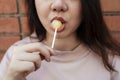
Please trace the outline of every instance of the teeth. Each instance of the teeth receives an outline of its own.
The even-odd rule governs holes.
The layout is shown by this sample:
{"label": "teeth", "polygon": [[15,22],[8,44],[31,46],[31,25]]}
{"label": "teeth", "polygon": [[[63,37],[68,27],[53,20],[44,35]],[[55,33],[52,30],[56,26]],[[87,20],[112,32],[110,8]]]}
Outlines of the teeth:
{"label": "teeth", "polygon": [[54,20],[52,23],[53,28],[58,29],[62,26],[62,25],[61,21],[57,20]]}

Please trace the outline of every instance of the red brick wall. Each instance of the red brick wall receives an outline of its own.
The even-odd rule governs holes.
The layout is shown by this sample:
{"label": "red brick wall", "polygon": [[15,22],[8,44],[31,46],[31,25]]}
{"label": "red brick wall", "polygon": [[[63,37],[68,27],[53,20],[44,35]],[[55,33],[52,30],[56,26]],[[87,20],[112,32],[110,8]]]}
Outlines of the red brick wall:
{"label": "red brick wall", "polygon": [[11,45],[15,42],[19,40],[24,38],[29,32],[28,28],[27,19],[25,4],[25,0],[0,0],[0,60],[1,60],[5,52],[10,46]]}
{"label": "red brick wall", "polygon": [[[3,56],[5,52],[8,48],[12,44],[17,41],[24,38],[29,32],[28,28],[26,12],[25,5],[25,0],[0,0],[0,61]],[[101,0],[102,9],[104,14],[104,18],[108,26],[111,31],[111,32],[117,41],[118,40],[120,43],[120,0]]]}

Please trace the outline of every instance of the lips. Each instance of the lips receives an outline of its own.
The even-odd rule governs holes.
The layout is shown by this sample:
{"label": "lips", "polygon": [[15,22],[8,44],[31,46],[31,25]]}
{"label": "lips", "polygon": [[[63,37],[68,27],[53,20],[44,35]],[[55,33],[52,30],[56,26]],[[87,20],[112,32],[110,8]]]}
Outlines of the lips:
{"label": "lips", "polygon": [[[54,20],[59,20],[62,24],[62,26],[56,31],[59,32],[60,32],[64,30],[65,29],[65,25],[66,21],[61,17],[55,17],[51,20],[51,24]],[[51,30],[56,30],[52,27],[54,26],[50,27],[53,29]]]}
{"label": "lips", "polygon": [[54,20],[58,20],[61,21],[62,24],[67,22],[61,17],[55,17],[50,21],[53,22]]}

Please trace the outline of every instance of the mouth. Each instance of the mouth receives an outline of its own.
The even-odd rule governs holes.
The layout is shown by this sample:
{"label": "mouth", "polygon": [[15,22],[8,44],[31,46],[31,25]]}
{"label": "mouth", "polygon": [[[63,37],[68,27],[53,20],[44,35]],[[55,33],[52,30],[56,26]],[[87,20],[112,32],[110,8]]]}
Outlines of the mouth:
{"label": "mouth", "polygon": [[61,21],[62,25],[63,24],[67,22],[61,17],[55,17],[50,21],[53,22],[54,20],[58,20]]}
{"label": "mouth", "polygon": [[[61,17],[55,17],[51,20],[51,24],[54,20],[57,20],[61,22],[62,24],[62,25],[57,31],[57,32],[61,32],[65,29],[65,25],[66,21]],[[54,32],[56,30],[52,27],[54,26],[51,27]]]}

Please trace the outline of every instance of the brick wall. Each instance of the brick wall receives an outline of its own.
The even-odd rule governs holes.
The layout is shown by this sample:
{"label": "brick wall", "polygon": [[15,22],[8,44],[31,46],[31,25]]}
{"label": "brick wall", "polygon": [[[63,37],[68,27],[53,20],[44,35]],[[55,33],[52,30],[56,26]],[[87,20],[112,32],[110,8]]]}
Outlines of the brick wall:
{"label": "brick wall", "polygon": [[[25,6],[25,0],[0,0],[0,61],[3,56],[5,52],[8,48],[12,44],[17,41],[24,38],[27,34],[29,34],[28,26],[27,22],[27,18]],[[111,31],[111,34],[112,32],[114,38],[120,42],[120,0],[101,0],[103,13],[104,13],[104,18],[108,26]]]}
{"label": "brick wall", "polygon": [[1,60],[5,52],[10,46],[10,45],[19,40],[24,38],[27,34],[29,34],[28,26],[27,22],[27,18],[25,4],[25,0],[0,0],[0,60]]}

